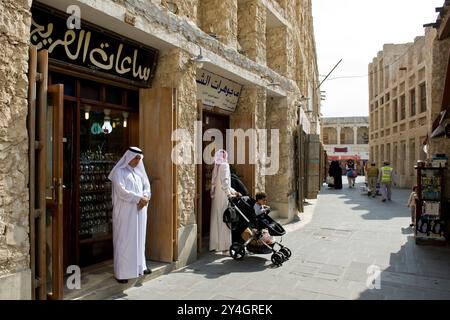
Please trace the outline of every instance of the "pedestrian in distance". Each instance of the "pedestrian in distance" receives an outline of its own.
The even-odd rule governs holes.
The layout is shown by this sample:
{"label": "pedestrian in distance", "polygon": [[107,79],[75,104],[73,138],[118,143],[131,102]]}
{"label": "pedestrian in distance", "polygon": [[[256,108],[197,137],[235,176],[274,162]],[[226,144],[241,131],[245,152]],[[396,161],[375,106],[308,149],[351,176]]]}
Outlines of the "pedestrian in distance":
{"label": "pedestrian in distance", "polygon": [[410,208],[411,218],[411,222],[410,227],[414,227],[415,226],[416,210],[416,201],[418,200],[417,187],[418,186],[414,186],[410,195],[407,205],[408,208]]}
{"label": "pedestrian in distance", "polygon": [[108,177],[112,182],[112,195],[113,211],[112,215],[113,223],[114,272],[116,280],[120,283],[127,283],[129,279],[136,278],[142,275],[151,273],[146,264],[145,251],[147,220],[147,207],[151,197],[151,192],[150,183],[143,164],[143,153],[141,149],[134,147],[130,147],[111,171]]}
{"label": "pedestrian in distance", "polygon": [[330,165],[328,173],[331,178],[332,176],[334,181],[333,183],[334,189],[342,189],[342,170],[340,166],[338,161],[333,160]]}
{"label": "pedestrian in distance", "polygon": [[372,162],[370,167],[367,170],[367,175],[369,191],[369,196],[372,196],[374,199],[376,196],[377,192],[377,188],[376,188],[379,172],[378,168],[376,167],[376,163],[374,162]]}
{"label": "pedestrian in distance", "polygon": [[392,197],[392,185],[396,185],[395,180],[395,175],[393,167],[390,166],[390,162],[388,161],[384,161],[384,165],[380,168],[379,172],[378,181],[380,183],[382,196],[382,202],[386,202],[386,200],[387,200],[391,201]]}
{"label": "pedestrian in distance", "polygon": [[349,160],[346,165],[346,175],[348,180],[349,188],[354,188],[355,186],[355,182],[357,174],[357,172],[355,168],[355,163],[351,160]]}

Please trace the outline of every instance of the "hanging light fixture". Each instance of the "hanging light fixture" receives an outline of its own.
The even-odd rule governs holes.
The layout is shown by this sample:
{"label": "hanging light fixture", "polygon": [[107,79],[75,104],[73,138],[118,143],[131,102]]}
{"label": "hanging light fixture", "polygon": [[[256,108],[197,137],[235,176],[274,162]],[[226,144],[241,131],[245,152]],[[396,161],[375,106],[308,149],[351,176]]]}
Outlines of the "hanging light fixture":
{"label": "hanging light fixture", "polygon": [[127,126],[127,120],[129,113],[127,112],[123,112],[124,121],[123,122],[123,127],[126,128]]}
{"label": "hanging light fixture", "polygon": [[104,109],[104,115],[105,113],[104,122],[102,128],[104,134],[109,134],[111,133],[113,129],[111,125],[110,112],[110,110],[108,109]]}
{"label": "hanging light fixture", "polygon": [[85,109],[85,113],[84,115],[86,120],[89,120],[90,116],[90,114],[91,106],[87,105],[86,105],[84,109]]}

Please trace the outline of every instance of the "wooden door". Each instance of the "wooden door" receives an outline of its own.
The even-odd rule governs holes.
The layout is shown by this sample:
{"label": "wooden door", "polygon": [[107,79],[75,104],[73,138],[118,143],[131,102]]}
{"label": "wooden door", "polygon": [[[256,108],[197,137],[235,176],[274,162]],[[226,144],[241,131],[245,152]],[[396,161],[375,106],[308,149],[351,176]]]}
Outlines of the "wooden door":
{"label": "wooden door", "polygon": [[318,190],[320,170],[320,142],[319,135],[313,134],[309,134],[307,137],[308,144],[307,142],[308,149],[307,154],[308,154],[307,161],[307,199],[316,199],[318,194]]}
{"label": "wooden door", "polygon": [[157,88],[153,89],[140,89],[139,102],[140,106],[139,137],[140,145],[144,153],[144,164],[151,183],[151,189],[152,195],[148,211],[146,247],[146,254],[148,259],[164,262],[172,262],[177,256],[177,234],[178,222],[176,186],[177,186],[176,169],[171,157],[174,144],[171,139],[173,130],[176,126],[176,95],[171,88]]}
{"label": "wooden door", "polygon": [[50,269],[51,279],[49,279],[48,294],[49,299],[63,299],[63,278],[64,274],[63,267],[63,184],[63,117],[64,95],[64,87],[60,84],[56,84],[48,86],[47,123],[46,121],[47,133],[47,139],[46,144],[47,150],[46,191],[47,227],[47,243],[50,250],[50,255],[48,255],[47,266]]}
{"label": "wooden door", "polygon": [[[251,196],[255,197],[256,180],[255,177],[255,166],[254,159],[250,159],[250,149],[253,143],[257,141],[257,136],[250,136],[245,139],[245,164],[237,164],[237,144],[235,144],[235,149],[234,166],[236,173],[247,188]],[[230,118],[231,129],[237,130],[241,129],[245,132],[249,129],[254,129],[255,120],[253,114],[233,114]],[[253,152],[256,156],[256,143],[254,146]]]}
{"label": "wooden door", "polygon": [[300,124],[297,129],[297,140],[296,138],[297,150],[296,158],[297,172],[297,202],[298,210],[303,213],[304,209],[304,149],[303,128]]}

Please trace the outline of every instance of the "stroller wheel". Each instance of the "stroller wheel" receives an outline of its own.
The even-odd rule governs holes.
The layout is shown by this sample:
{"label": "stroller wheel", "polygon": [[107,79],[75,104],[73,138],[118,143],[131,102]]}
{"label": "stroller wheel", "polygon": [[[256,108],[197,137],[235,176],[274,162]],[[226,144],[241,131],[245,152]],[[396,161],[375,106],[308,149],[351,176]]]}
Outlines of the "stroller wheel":
{"label": "stroller wheel", "polygon": [[272,263],[276,266],[281,266],[284,261],[284,257],[281,253],[277,252],[276,251],[273,255],[272,253],[271,259]]}
{"label": "stroller wheel", "polygon": [[292,255],[291,250],[286,247],[284,247],[280,249],[279,252],[283,254],[286,258],[287,261],[291,256]]}
{"label": "stroller wheel", "polygon": [[236,260],[241,260],[244,258],[245,254],[245,248],[242,244],[234,242],[230,247],[229,252],[231,257]]}

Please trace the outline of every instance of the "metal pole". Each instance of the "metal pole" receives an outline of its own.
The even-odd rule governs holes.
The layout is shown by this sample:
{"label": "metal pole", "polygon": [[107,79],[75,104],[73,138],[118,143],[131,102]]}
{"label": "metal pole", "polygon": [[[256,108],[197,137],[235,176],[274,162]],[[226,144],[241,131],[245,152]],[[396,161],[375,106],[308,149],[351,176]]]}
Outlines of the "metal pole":
{"label": "metal pole", "polygon": [[342,61],[342,59],[339,60],[339,61],[328,74],[321,82],[317,88],[317,89],[320,88],[320,87],[323,83],[331,74],[337,67]]}

